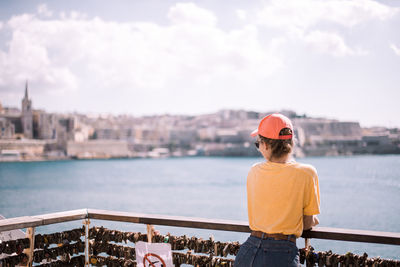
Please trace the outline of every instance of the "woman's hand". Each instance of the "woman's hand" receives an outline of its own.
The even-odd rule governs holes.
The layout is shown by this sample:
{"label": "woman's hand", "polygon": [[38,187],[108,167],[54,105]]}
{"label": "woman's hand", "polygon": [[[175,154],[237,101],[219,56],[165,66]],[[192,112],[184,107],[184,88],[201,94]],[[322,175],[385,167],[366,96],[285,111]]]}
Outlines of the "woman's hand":
{"label": "woman's hand", "polygon": [[314,226],[318,225],[319,224],[319,220],[316,215],[304,215],[303,218],[303,230],[309,230]]}

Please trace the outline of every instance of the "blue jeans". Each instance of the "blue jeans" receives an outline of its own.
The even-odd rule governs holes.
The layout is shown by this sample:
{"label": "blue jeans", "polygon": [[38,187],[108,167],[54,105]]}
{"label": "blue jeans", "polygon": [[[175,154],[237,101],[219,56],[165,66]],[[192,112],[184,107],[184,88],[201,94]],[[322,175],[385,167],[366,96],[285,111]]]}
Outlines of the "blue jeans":
{"label": "blue jeans", "polygon": [[274,240],[273,238],[263,239],[254,236],[250,236],[247,241],[242,244],[238,253],[235,259],[234,266],[235,267],[299,267],[299,251],[295,243],[287,240]]}

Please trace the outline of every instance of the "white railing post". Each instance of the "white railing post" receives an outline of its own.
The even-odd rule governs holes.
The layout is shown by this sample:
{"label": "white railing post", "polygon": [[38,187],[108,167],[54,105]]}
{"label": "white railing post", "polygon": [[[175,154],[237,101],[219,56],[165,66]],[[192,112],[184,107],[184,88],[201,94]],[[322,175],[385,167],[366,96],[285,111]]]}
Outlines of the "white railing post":
{"label": "white railing post", "polygon": [[152,241],[153,233],[154,233],[154,229],[153,225],[147,224],[147,238],[149,243],[153,242]]}
{"label": "white railing post", "polygon": [[310,242],[309,238],[305,238],[305,250],[308,251],[310,247]]}
{"label": "white railing post", "polygon": [[33,227],[28,227],[26,233],[26,237],[29,238],[30,244],[29,248],[25,249],[24,249],[23,253],[27,254],[28,258],[28,260],[25,266],[32,267],[33,261],[34,250],[35,236],[35,228]]}
{"label": "white railing post", "polygon": [[85,226],[85,266],[89,266],[89,252],[90,254],[89,247],[89,229],[90,221],[88,218],[84,220],[83,223]]}

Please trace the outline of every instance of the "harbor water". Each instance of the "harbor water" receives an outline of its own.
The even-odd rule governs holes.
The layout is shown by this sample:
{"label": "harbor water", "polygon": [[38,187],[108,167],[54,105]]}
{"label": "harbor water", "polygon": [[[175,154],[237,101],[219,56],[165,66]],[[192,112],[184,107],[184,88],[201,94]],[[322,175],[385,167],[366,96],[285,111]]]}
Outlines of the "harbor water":
{"label": "harbor water", "polygon": [[[84,161],[27,162],[0,163],[0,213],[7,218],[56,212],[76,209],[89,208],[155,214],[247,221],[246,190],[246,178],[249,168],[262,158],[195,158],[96,160]],[[374,156],[328,157],[313,157],[298,159],[299,162],[312,164],[316,167],[319,175],[321,198],[320,226],[329,227],[394,232],[400,232],[400,156]],[[370,257],[379,256],[383,258],[400,259],[400,246],[311,239],[311,245],[318,251],[331,250],[335,253],[353,252],[359,254],[367,252]],[[168,232],[177,235],[200,236],[207,239],[212,233],[216,240],[227,241],[244,241],[249,234],[159,226],[155,226],[164,234]],[[95,220],[91,224],[127,231],[145,231],[145,225],[111,222]],[[36,228],[38,233],[61,231],[81,226],[83,222],[77,221]],[[299,239],[296,244],[303,248],[305,240]]]}

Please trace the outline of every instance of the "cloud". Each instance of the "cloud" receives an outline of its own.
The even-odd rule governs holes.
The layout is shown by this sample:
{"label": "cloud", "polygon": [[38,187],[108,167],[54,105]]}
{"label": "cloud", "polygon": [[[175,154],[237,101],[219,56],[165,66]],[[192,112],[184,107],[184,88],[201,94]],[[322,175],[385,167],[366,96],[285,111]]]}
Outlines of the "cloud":
{"label": "cloud", "polygon": [[215,15],[211,12],[206,9],[200,8],[196,4],[192,3],[178,3],[171,7],[168,13],[168,18],[174,23],[178,24],[182,24],[186,23],[198,25],[214,25],[217,23],[217,19]]}
{"label": "cloud", "polygon": [[365,55],[369,53],[364,49],[352,47],[344,39],[343,35],[347,30],[351,31],[355,26],[372,21],[384,21],[389,19],[399,13],[399,8],[390,7],[371,0],[355,0],[351,1],[347,0],[289,0],[285,1],[275,0],[265,1],[265,6],[256,13],[256,23],[271,28],[285,32],[288,37],[295,41],[302,41],[321,52],[335,56],[356,55]]}
{"label": "cloud", "polygon": [[334,56],[359,55],[364,55],[368,53],[361,49],[354,49],[349,47],[341,36],[335,33],[326,32],[318,31],[313,31],[307,34],[302,37],[304,41],[314,49],[315,49],[319,52],[328,54],[332,54]]}
{"label": "cloud", "polygon": [[0,73],[0,91],[18,90],[19,95],[21,86],[27,78],[33,86],[46,94],[60,94],[73,93],[79,90],[80,94],[100,95],[111,90],[114,96],[123,95],[134,95],[138,105],[144,105],[139,99],[153,96],[187,95],[190,90],[197,94],[211,92],[216,95],[226,95],[224,89],[228,86],[231,93],[243,89],[243,84],[268,77],[284,65],[278,51],[285,41],[278,38],[261,42],[257,27],[249,25],[229,31],[218,28],[216,16],[211,12],[191,3],[173,5],[167,14],[171,24],[164,26],[155,23],[106,21],[98,17],[90,18],[78,12],[63,13],[57,18],[43,19],[35,14],[23,14],[12,17],[6,24],[12,35],[6,50],[0,50],[0,69],[6,70]]}
{"label": "cloud", "polygon": [[246,11],[241,9],[237,9],[236,12],[236,14],[240,20],[246,20],[247,16],[247,12]]}
{"label": "cloud", "polygon": [[347,27],[351,27],[364,22],[372,20],[385,20],[390,18],[399,12],[398,8],[390,7],[371,0],[355,0],[351,1],[347,0],[290,0],[284,1],[276,0],[266,1],[265,7],[258,12],[257,17],[259,23],[267,26],[274,27],[283,28],[289,31],[296,32],[302,32],[311,28],[321,22],[329,22]]}
{"label": "cloud", "polygon": [[12,38],[9,43],[8,47],[8,51],[4,51],[0,50],[0,69],[4,70],[0,73],[0,89],[4,91],[10,91],[21,86],[21,83],[27,79],[39,86],[40,90],[46,91],[46,88],[53,92],[57,89],[61,91],[66,90],[76,89],[76,79],[70,70],[65,66],[57,64],[53,64],[52,60],[49,55],[49,46],[46,45],[48,34],[43,34],[46,30],[46,23],[39,21],[34,15],[26,14],[12,17],[6,24],[6,27],[12,31]]}
{"label": "cloud", "polygon": [[390,47],[394,52],[397,56],[400,56],[400,47],[398,47],[394,44],[391,44]]}
{"label": "cloud", "polygon": [[52,11],[48,9],[46,4],[40,4],[37,8],[37,12],[38,14],[43,16],[46,17],[50,17],[54,14],[53,13]]}

